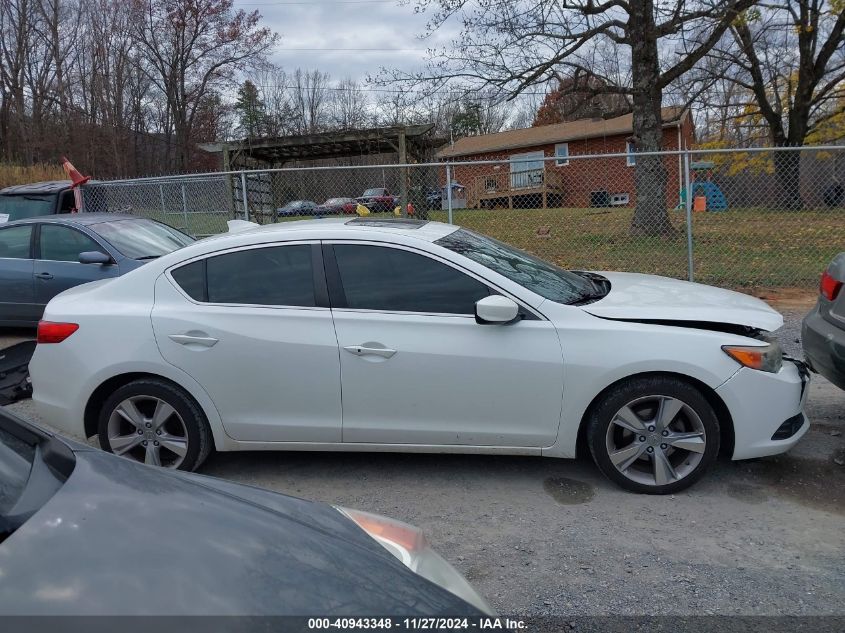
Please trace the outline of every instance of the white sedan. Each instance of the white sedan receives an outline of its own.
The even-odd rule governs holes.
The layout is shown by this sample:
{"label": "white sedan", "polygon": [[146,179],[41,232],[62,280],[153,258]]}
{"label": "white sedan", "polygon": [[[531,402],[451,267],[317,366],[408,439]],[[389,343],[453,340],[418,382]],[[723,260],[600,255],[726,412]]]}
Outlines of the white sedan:
{"label": "white sedan", "polygon": [[734,292],[666,278],[637,274],[571,272],[469,230],[434,222],[336,218],[257,227],[235,222],[229,233],[187,246],[116,279],[91,283],[62,293],[47,305],[31,367],[37,411],[52,426],[87,438],[98,434],[102,448],[149,464],[195,470],[212,450],[315,450],[495,453],[571,458],[588,449],[603,473],[623,487],[638,492],[671,493],[696,481],[720,452],[739,460],[786,452],[809,429],[803,410],[808,376],[802,364],[787,357],[765,336],[782,325],[782,317],[760,300]]}

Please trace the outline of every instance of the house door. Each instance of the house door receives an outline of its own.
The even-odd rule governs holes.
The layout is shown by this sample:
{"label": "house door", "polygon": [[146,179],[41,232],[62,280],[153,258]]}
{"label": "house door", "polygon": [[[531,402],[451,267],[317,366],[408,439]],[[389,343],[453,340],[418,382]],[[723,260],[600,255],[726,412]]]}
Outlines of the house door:
{"label": "house door", "polygon": [[532,188],[542,186],[545,161],[543,159],[545,153],[541,150],[537,151],[510,155],[510,189],[521,189]]}

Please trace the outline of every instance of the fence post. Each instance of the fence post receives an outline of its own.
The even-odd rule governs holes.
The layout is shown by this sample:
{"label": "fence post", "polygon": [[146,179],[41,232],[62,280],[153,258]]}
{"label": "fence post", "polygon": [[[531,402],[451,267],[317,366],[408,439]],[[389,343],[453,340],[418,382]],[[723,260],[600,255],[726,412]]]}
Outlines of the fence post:
{"label": "fence post", "polygon": [[163,184],[159,184],[160,197],[162,217],[163,222],[167,213],[166,210],[164,195],[163,190]]}
{"label": "fence post", "polygon": [[187,203],[185,183],[183,181],[181,185],[182,204],[183,208],[184,228],[185,232],[189,232],[188,221]]}
{"label": "fence post", "polygon": [[242,195],[244,216],[244,220],[249,221],[248,199],[247,194],[247,182],[246,175],[245,171],[241,171],[241,191]]}
{"label": "fence post", "polygon": [[446,178],[447,200],[448,222],[449,224],[453,224],[452,191],[451,182],[452,178],[451,171],[451,167],[448,163],[446,166]]}
{"label": "fence post", "polygon": [[690,282],[694,281],[694,266],[693,243],[692,208],[692,197],[690,189],[690,164],[689,151],[684,151],[684,189],[685,193],[684,198],[685,203],[686,225],[687,240],[688,260],[688,279]]}

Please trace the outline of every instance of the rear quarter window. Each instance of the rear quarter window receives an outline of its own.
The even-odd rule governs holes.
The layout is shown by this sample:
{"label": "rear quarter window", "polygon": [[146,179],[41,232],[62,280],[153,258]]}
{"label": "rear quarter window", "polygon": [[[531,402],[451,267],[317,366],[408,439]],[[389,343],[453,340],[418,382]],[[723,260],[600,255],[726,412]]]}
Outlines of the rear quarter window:
{"label": "rear quarter window", "polygon": [[194,300],[203,302],[207,301],[206,273],[205,272],[205,260],[200,260],[180,267],[172,271],[171,274],[174,280],[184,292]]}

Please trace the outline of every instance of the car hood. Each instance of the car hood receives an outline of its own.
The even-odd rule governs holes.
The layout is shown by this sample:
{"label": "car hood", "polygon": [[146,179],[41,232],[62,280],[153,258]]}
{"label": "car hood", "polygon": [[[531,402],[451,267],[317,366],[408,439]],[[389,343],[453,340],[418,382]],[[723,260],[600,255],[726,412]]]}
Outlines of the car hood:
{"label": "car hood", "polygon": [[0,546],[0,615],[337,615],[477,613],[474,608],[446,590],[413,573],[350,520],[330,506],[210,478],[149,467],[96,450],[76,450],[74,471],[55,495]]}
{"label": "car hood", "polygon": [[610,293],[599,301],[583,306],[584,311],[598,317],[622,320],[721,323],[772,331],[782,326],[783,317],[762,300],[737,292],[664,277],[631,273],[601,272],[611,283]]}

